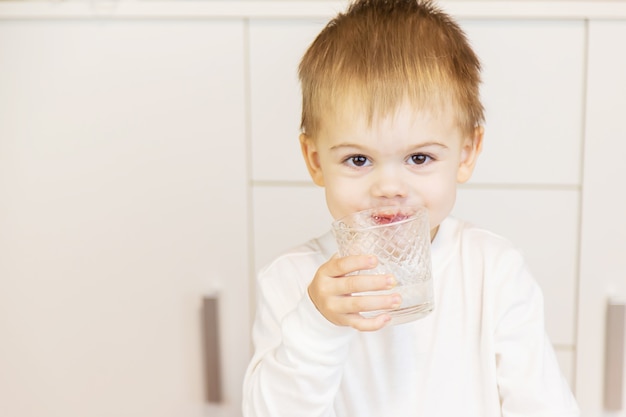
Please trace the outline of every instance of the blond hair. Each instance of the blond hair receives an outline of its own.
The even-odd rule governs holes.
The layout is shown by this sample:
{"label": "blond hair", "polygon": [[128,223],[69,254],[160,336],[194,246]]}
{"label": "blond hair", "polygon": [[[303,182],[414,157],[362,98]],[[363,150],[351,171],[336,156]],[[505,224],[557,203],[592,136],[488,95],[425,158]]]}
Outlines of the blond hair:
{"label": "blond hair", "polygon": [[340,13],[327,24],[307,50],[299,66],[299,76],[303,94],[301,127],[304,134],[315,136],[319,131],[324,116],[343,111],[363,111],[370,123],[376,117],[390,113],[406,100],[417,108],[425,110],[451,109],[459,127],[465,133],[470,134],[484,121],[484,110],[479,98],[480,62],[459,25],[429,0],[358,0],[350,5],[346,13]]}

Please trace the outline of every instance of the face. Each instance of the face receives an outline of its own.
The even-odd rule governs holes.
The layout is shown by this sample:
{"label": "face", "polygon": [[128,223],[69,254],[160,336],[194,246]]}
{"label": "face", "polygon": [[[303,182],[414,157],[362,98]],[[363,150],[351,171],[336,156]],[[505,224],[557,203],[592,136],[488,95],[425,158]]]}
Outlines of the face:
{"label": "face", "polygon": [[463,135],[451,118],[424,111],[414,111],[408,103],[399,107],[396,113],[382,118],[369,125],[364,117],[333,117],[326,119],[317,137],[313,138],[302,135],[300,139],[304,158],[313,180],[316,184],[325,188],[326,199],[331,215],[336,219],[360,210],[389,205],[419,205],[428,208],[433,236],[442,220],[451,212],[455,201],[457,184],[467,181],[470,177],[482,144],[482,129],[477,129],[473,136]]}

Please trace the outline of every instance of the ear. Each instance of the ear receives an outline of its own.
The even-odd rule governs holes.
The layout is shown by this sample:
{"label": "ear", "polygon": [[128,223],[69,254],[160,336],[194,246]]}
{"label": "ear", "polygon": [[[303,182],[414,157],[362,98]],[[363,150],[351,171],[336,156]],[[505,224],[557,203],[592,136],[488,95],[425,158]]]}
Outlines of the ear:
{"label": "ear", "polygon": [[465,139],[462,147],[460,164],[457,173],[457,183],[464,183],[468,181],[472,174],[478,158],[482,150],[484,130],[485,129],[481,126],[475,128],[473,136],[467,137]]}
{"label": "ear", "polygon": [[319,155],[315,141],[310,137],[303,133],[299,138],[303,157],[310,175],[315,184],[322,187],[324,186],[324,179],[319,159]]}

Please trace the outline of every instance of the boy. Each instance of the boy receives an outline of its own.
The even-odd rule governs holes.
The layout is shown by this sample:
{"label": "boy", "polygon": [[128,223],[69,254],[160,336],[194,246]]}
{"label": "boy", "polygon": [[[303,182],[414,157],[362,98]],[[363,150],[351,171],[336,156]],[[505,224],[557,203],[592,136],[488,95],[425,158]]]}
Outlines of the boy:
{"label": "boy", "polygon": [[333,237],[329,233],[283,255],[262,270],[258,278],[258,303],[253,335],[256,350],[244,379],[244,416],[441,417],[555,416],[578,416],[578,408],[562,376],[544,331],[542,295],[519,254],[506,240],[450,217],[458,184],[469,180],[481,149],[483,133],[483,109],[479,99],[480,64],[459,26],[427,0],[358,0],[344,13],[332,20],[311,45],[299,65],[303,97],[301,149],[313,182],[325,188],[327,207],[335,219],[363,209],[392,205],[423,205],[430,211],[435,310],[425,318],[401,325],[388,325],[389,314],[366,319],[359,312],[395,308],[400,302],[399,294],[354,297],[352,293],[394,288],[394,276],[366,274],[378,261],[369,255],[338,258]]}

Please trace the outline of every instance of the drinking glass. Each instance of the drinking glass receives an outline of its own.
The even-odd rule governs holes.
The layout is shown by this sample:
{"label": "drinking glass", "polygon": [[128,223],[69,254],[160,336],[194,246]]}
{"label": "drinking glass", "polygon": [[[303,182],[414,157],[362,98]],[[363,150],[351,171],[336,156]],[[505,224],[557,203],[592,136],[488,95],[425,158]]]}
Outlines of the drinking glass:
{"label": "drinking glass", "polygon": [[351,294],[355,296],[374,294],[383,294],[400,293],[403,302],[397,309],[360,312],[363,317],[374,317],[382,313],[391,314],[391,324],[405,323],[427,316],[434,309],[431,257],[430,229],[427,209],[420,207],[403,207],[393,206],[374,208],[357,212],[333,222],[332,229],[337,243],[340,256],[371,254],[378,258],[378,265],[374,269],[355,272],[351,274],[393,274],[397,282],[397,286],[390,290],[374,291]]}

